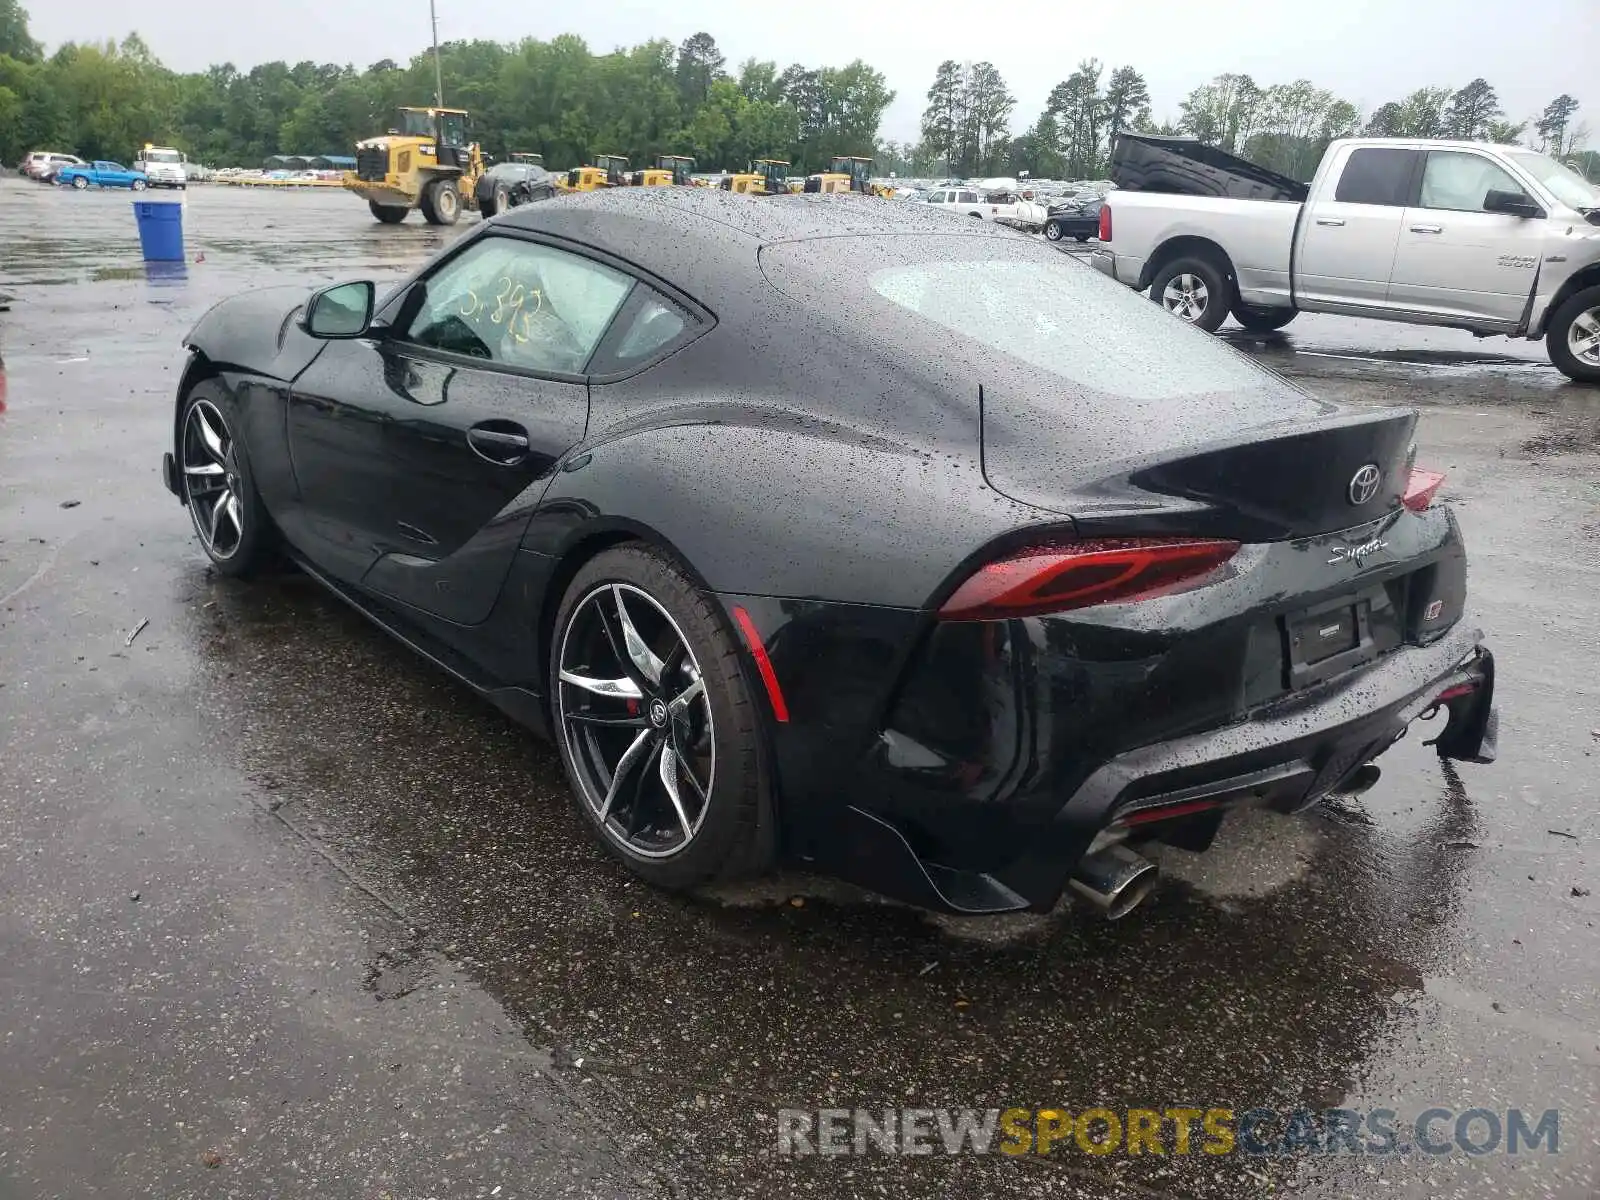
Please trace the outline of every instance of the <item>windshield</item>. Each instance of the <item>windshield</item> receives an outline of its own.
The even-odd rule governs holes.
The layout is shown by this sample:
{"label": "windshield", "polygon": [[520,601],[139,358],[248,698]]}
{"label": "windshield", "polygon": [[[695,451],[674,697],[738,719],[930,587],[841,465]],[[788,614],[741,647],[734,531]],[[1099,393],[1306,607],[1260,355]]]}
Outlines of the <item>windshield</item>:
{"label": "windshield", "polygon": [[434,137],[433,118],[426,111],[401,110],[398,115],[397,130],[401,135],[423,137]]}
{"label": "windshield", "polygon": [[142,157],[146,162],[179,164],[182,160],[181,156],[176,150],[147,150]]}
{"label": "windshield", "polygon": [[1534,152],[1508,152],[1508,157],[1530,175],[1559,201],[1579,210],[1600,209],[1600,187],[1589,182],[1571,168],[1545,155]]}

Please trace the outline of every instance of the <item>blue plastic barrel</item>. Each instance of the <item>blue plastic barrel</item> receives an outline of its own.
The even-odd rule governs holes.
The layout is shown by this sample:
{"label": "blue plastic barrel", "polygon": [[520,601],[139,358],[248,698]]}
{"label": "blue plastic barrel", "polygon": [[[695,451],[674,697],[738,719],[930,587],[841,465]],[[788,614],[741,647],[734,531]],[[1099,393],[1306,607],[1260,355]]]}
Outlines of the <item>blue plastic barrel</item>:
{"label": "blue plastic barrel", "polygon": [[181,202],[133,201],[133,205],[144,260],[148,262],[180,262],[185,260]]}

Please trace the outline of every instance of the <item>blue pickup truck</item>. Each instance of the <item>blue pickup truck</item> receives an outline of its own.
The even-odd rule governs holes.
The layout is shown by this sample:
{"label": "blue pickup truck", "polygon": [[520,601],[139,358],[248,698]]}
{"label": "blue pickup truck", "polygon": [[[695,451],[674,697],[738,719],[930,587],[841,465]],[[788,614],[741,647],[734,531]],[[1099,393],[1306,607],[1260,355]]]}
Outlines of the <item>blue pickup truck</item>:
{"label": "blue pickup truck", "polygon": [[56,174],[56,182],[60,185],[71,186],[80,191],[90,186],[129,188],[135,191],[144,190],[148,185],[148,179],[144,173],[130,169],[111,161],[98,160],[88,163],[64,167]]}

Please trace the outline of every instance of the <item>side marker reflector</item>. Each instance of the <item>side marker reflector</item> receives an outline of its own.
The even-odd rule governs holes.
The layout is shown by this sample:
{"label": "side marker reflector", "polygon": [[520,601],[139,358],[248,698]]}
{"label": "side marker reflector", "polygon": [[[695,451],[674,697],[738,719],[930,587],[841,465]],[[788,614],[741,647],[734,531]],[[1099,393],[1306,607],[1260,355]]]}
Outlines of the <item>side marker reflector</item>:
{"label": "side marker reflector", "polygon": [[768,653],[747,611],[741,606],[733,606],[732,613],[751,654],[768,695],[774,717],[779,723],[787,723],[789,719],[788,709]]}

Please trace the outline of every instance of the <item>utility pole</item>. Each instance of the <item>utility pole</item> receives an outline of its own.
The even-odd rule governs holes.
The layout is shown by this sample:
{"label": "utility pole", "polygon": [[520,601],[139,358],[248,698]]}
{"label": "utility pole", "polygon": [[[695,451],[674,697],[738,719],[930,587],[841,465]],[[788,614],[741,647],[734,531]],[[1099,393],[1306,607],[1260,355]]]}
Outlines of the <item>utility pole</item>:
{"label": "utility pole", "polygon": [[432,29],[432,41],[436,80],[435,107],[443,107],[442,80],[442,71],[440,62],[436,8],[436,0],[430,0],[430,17]]}

